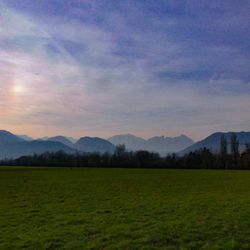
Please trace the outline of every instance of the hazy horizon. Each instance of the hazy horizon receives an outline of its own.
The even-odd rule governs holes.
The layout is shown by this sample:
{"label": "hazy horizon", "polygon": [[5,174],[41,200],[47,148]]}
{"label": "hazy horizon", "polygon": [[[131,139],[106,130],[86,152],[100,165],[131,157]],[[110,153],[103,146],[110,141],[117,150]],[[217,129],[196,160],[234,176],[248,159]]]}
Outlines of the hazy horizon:
{"label": "hazy horizon", "polygon": [[146,140],[149,139],[151,139],[153,137],[163,137],[161,136],[172,138],[183,136],[186,136],[190,138],[190,139],[194,139],[188,136],[189,135],[181,134],[172,136],[164,135],[160,135],[156,134],[148,137],[141,136],[136,134],[129,133],[113,134],[109,136],[106,137],[98,136],[94,134],[83,134],[79,136],[73,136],[69,134],[58,134],[42,135],[37,137],[36,135],[34,136],[30,135],[32,134],[16,133],[12,131],[9,131],[5,129],[1,129],[0,127],[0,131],[6,131],[18,136],[27,136],[32,138],[33,139],[41,139],[49,137],[63,136],[69,138],[75,139],[79,139],[82,137],[101,137],[105,139],[108,139],[114,136],[123,136],[130,135],[134,136],[139,137]]}
{"label": "hazy horizon", "polygon": [[167,136],[172,137],[184,134],[196,141],[204,138],[213,132],[240,131],[250,131],[250,45],[249,13],[250,2],[244,0],[237,2],[230,0],[226,2],[216,1],[132,1],[66,0],[62,1],[0,0],[0,128],[16,134],[25,134],[36,138],[46,136],[65,135],[79,138],[86,135],[106,138],[113,135],[130,133],[145,138],[156,136]]}
{"label": "hazy horizon", "polygon": [[[163,135],[155,134],[151,135],[153,136],[146,137],[136,134],[128,133],[112,134],[108,136],[105,137],[100,135],[101,136],[99,136],[95,134],[82,134],[79,136],[73,136],[70,134],[62,134],[64,133],[58,134],[50,134],[46,135],[46,134],[39,136],[34,136],[30,134],[20,133],[16,133],[12,131],[9,131],[5,129],[1,129],[0,127],[0,131],[6,131],[11,133],[15,135],[20,137],[25,136],[27,136],[35,140],[40,139],[48,138],[53,137],[61,136],[74,140],[78,140],[83,137],[90,137],[94,138],[95,137],[99,137],[108,140],[114,136],[125,136],[130,135],[138,137],[143,139],[146,140],[152,139],[154,137],[176,138],[178,137],[185,136],[192,140],[195,143],[205,139],[206,138],[212,135],[213,133],[210,134],[204,135],[205,136],[198,139],[195,139],[190,136],[186,134],[179,134],[171,136],[172,135],[168,135],[162,134]],[[214,133],[218,133],[216,132],[223,133],[250,133],[250,131],[215,131]]]}

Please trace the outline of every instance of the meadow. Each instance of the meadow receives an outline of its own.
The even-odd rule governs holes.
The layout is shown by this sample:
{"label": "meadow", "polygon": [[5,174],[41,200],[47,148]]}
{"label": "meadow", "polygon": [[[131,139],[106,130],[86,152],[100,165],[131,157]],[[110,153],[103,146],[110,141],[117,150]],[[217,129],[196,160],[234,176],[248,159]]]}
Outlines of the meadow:
{"label": "meadow", "polygon": [[117,169],[86,168],[78,169],[66,168],[0,167],[0,249],[125,249],[250,249],[250,171],[197,170]]}

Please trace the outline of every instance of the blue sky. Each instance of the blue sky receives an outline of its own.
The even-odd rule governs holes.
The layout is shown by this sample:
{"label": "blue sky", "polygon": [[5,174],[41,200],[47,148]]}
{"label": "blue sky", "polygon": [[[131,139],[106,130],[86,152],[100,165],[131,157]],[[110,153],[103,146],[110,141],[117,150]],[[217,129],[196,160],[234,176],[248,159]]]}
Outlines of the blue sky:
{"label": "blue sky", "polygon": [[105,137],[121,133],[132,133],[145,137],[156,135],[174,136],[185,133],[195,139],[199,139],[215,131],[250,130],[250,14],[250,1],[171,1],[79,0],[21,0],[0,0],[0,127],[18,133],[26,133],[35,136],[62,134],[74,136],[92,135]]}

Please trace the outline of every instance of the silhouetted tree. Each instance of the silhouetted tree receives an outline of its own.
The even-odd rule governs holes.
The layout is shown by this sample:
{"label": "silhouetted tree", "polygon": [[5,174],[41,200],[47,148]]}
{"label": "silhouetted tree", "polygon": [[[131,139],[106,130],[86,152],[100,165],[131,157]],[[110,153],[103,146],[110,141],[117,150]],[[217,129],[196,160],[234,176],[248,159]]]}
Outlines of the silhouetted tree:
{"label": "silhouetted tree", "polygon": [[238,141],[236,133],[232,133],[231,138],[231,153],[233,166],[236,167],[238,163],[239,153],[239,139]]}
{"label": "silhouetted tree", "polygon": [[116,146],[115,151],[115,155],[119,157],[123,156],[125,154],[126,150],[126,148],[124,144],[120,144]]}
{"label": "silhouetted tree", "polygon": [[228,150],[228,146],[227,139],[225,135],[222,135],[220,139],[220,153],[221,163],[223,168],[227,168],[227,164]]}

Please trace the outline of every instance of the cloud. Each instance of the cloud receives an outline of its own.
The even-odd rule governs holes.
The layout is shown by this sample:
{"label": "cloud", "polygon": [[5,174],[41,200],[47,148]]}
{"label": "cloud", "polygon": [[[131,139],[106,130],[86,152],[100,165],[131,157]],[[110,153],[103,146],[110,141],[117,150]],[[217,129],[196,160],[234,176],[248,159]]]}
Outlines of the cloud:
{"label": "cloud", "polygon": [[[1,20],[0,33],[0,98],[1,126],[22,132],[27,131],[36,135],[41,133],[56,134],[60,131],[70,135],[79,136],[85,134],[108,136],[115,133],[132,132],[145,137],[158,134],[173,135],[187,133],[198,139],[209,132],[218,130],[249,129],[248,125],[250,118],[248,110],[250,99],[249,50],[244,43],[243,37],[236,39],[231,37],[247,17],[243,8],[237,8],[233,20],[226,21],[234,7],[224,9],[224,5],[216,4],[207,5],[204,1],[197,6],[191,1],[188,5],[186,1],[162,3],[160,9],[150,0],[144,4],[131,2],[110,4],[98,1],[87,2],[75,1],[65,9],[62,4],[53,7],[53,3],[44,1],[42,8],[37,2],[33,7],[28,6],[25,0],[21,7],[15,0],[0,5]],[[25,86],[26,92],[21,94],[13,93],[12,88],[17,84]],[[45,12],[35,10],[43,10],[45,5],[49,8]],[[249,32],[243,35],[249,37]]]}

